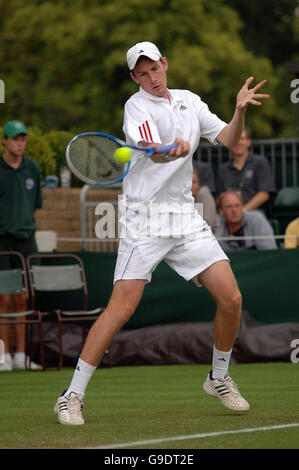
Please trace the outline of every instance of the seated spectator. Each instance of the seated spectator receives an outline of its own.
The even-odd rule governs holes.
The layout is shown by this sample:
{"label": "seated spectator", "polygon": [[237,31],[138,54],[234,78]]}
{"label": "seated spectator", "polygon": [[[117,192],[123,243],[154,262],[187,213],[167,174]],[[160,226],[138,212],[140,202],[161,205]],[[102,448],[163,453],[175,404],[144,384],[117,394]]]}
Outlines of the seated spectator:
{"label": "seated spectator", "polygon": [[285,238],[284,243],[284,248],[297,248],[299,245],[299,217],[298,217],[288,224],[287,229],[286,227],[285,235],[291,235],[294,237],[290,238]]}
{"label": "seated spectator", "polygon": [[192,194],[195,200],[195,203],[203,203],[203,214],[201,214],[203,218],[208,224],[211,228],[214,233],[220,226],[220,221],[217,213],[215,200],[208,186],[200,186],[200,177],[196,169],[194,167],[192,178]]}
{"label": "seated spectator", "polygon": [[[239,193],[229,190],[220,195],[217,201],[217,208],[223,217],[220,228],[216,233],[216,238],[227,237],[232,237],[232,240],[218,240],[224,251],[233,250],[249,250],[256,249],[260,250],[273,249],[278,249],[274,238],[256,239],[253,236],[274,236],[273,230],[270,224],[263,214],[257,211],[252,211],[248,212],[244,211],[243,206],[242,198]],[[252,238],[240,239],[236,237],[253,237]]]}
{"label": "seated spectator", "polygon": [[220,166],[217,181],[217,196],[228,189],[237,191],[241,194],[245,211],[259,210],[267,215],[268,201],[276,194],[276,188],[273,175],[270,166],[269,161],[263,155],[255,155],[250,151],[251,141],[249,132],[246,128],[241,135],[240,141],[230,149],[230,157],[229,161]]}
{"label": "seated spectator", "polygon": [[215,178],[213,169],[211,164],[207,162],[200,161],[194,158],[193,159],[193,166],[197,171],[197,172],[200,177],[200,183],[202,187],[203,187],[207,186],[214,197],[216,193],[216,191]]}

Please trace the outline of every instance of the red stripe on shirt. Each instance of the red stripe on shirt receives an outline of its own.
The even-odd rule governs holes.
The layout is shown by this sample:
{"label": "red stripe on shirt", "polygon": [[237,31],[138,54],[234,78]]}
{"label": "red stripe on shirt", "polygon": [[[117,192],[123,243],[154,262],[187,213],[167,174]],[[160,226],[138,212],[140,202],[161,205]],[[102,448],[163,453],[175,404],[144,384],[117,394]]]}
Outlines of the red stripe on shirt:
{"label": "red stripe on shirt", "polygon": [[145,122],[149,136],[149,141],[152,142],[153,142],[153,140],[150,128],[148,121]]}
{"label": "red stripe on shirt", "polygon": [[149,140],[146,127],[145,124],[145,122],[142,126],[145,137],[145,139],[148,143]]}
{"label": "red stripe on shirt", "polygon": [[142,125],[138,127],[141,138],[143,141],[152,142],[153,142],[152,134],[150,128],[148,121],[145,121]]}
{"label": "red stripe on shirt", "polygon": [[143,134],[142,131],[142,126],[139,126],[138,128],[140,133],[141,139],[144,140]]}

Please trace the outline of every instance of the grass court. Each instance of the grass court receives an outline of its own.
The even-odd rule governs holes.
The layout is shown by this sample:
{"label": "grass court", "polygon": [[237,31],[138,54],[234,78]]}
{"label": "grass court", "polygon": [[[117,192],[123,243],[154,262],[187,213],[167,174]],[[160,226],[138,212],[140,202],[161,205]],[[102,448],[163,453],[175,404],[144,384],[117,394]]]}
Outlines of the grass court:
{"label": "grass court", "polygon": [[50,369],[43,372],[20,371],[2,372],[0,377],[1,385],[0,399],[2,428],[0,449],[76,449],[89,448],[156,449],[299,449],[299,420],[298,397],[299,377],[297,364],[287,363],[232,364],[230,371],[241,392],[252,406],[248,413],[235,413],[223,407],[219,400],[206,394],[201,387],[210,368],[206,365],[187,365],[98,368],[90,381],[85,398],[84,408],[85,426],[63,426],[58,423],[53,407],[57,396],[69,385],[73,372],[73,368],[64,368],[60,371]]}

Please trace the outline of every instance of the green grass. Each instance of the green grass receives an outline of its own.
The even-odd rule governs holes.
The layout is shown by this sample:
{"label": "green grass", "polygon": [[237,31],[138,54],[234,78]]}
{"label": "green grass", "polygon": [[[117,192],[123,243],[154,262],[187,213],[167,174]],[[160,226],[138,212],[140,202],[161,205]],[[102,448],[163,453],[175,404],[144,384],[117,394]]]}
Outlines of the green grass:
{"label": "green grass", "polygon": [[[73,373],[71,368],[41,372],[18,371],[0,372],[1,448],[19,449],[42,448],[79,448],[109,445],[186,435],[279,425],[299,422],[298,409],[298,394],[299,382],[298,365],[289,363],[252,364],[232,365],[229,372],[252,407],[248,413],[235,413],[223,407],[218,399],[206,395],[201,388],[210,367],[202,365],[126,367],[97,370],[89,383],[84,406],[85,426],[59,426],[53,407],[58,394],[68,386]],[[140,445],[139,448],[174,449],[289,449],[299,447],[299,427],[239,434],[230,434],[211,437],[165,442],[160,444]]]}

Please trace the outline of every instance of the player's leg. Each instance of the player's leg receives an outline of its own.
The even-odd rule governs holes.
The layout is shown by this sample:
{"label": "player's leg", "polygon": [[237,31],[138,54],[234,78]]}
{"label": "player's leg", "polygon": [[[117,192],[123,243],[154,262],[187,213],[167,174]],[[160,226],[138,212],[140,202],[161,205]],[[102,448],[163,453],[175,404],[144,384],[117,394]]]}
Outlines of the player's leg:
{"label": "player's leg", "polygon": [[105,310],[91,328],[74,373],[70,386],[58,399],[54,410],[58,415],[61,424],[83,424],[84,420],[81,411],[85,390],[92,375],[117,331],[126,323],[134,312],[140,301],[143,293],[145,284],[151,280],[151,274],[175,242],[171,240],[152,238],[131,239],[125,238],[120,238],[120,242],[114,276],[114,286],[110,300]]}
{"label": "player's leg", "polygon": [[228,352],[232,349],[239,325],[241,316],[242,300],[241,294],[236,280],[228,261],[224,260],[213,264],[208,268],[198,275],[198,280],[210,293],[216,302],[217,306],[214,329],[214,341],[217,349]]}
{"label": "player's leg", "polygon": [[241,316],[242,300],[241,294],[236,280],[228,261],[223,260],[215,263],[198,275],[198,280],[210,293],[216,301],[217,307],[214,328],[214,342],[212,368],[204,384],[204,390],[211,395],[219,398],[225,406],[235,411],[247,411],[249,408],[249,404],[240,394],[236,385],[228,374],[228,370],[231,352],[237,334]]}
{"label": "player's leg", "polygon": [[214,330],[215,342],[214,340],[212,373],[207,379],[204,385],[205,392],[220,398],[223,404],[234,410],[243,411],[248,409],[249,405],[240,395],[235,385],[228,374],[228,369],[231,352],[238,329],[241,315],[241,295],[234,275],[232,271],[227,257],[208,227],[204,226],[202,230],[194,231],[193,235],[182,239],[171,252],[167,254],[166,262],[182,276],[187,280],[193,279],[197,285],[203,285],[216,301],[217,307]]}
{"label": "player's leg", "polygon": [[120,329],[130,318],[136,309],[141,299],[146,281],[144,280],[120,280],[115,283],[112,294],[106,309],[94,324],[90,330],[84,347],[81,354],[82,359],[90,365],[97,366],[104,354],[114,336]]}
{"label": "player's leg", "polygon": [[59,422],[62,424],[77,425],[84,424],[82,413],[83,400],[86,388],[90,379],[114,336],[129,319],[137,307],[141,299],[146,281],[147,280],[120,280],[115,283],[110,300],[105,310],[95,322],[90,330],[78,362],[70,385],[66,391],[58,398],[54,410],[58,415]]}

